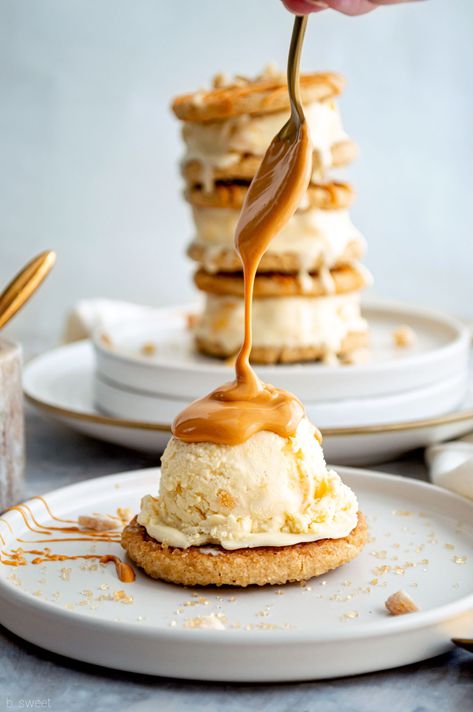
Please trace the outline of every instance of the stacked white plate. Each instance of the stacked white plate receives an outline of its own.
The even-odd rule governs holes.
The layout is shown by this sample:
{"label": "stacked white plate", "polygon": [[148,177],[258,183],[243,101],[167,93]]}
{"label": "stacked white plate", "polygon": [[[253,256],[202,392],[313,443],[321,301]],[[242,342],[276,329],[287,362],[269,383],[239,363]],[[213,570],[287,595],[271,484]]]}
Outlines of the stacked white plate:
{"label": "stacked white plate", "polygon": [[[366,306],[364,312],[371,328],[371,360],[363,365],[333,366],[314,364],[263,366],[256,369],[262,379],[297,394],[305,404],[309,417],[322,429],[358,427],[390,424],[436,417],[452,411],[463,403],[468,387],[469,331],[455,318],[422,309],[377,301]],[[169,423],[186,404],[233,377],[233,366],[195,353],[187,323],[192,307],[175,307],[155,311],[153,315],[140,320],[124,321],[94,335],[96,361],[95,384],[95,404],[100,411],[113,416],[147,422]],[[408,325],[416,335],[413,344],[404,348],[396,347],[392,334],[401,325]]]}

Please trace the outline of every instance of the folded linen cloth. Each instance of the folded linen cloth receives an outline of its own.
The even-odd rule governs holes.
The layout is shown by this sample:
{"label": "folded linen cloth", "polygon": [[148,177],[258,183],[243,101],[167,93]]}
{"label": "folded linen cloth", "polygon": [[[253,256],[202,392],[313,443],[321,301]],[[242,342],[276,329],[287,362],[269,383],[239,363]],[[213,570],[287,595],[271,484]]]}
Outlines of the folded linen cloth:
{"label": "folded linen cloth", "polygon": [[116,300],[96,298],[97,299],[86,299],[78,301],[67,315],[62,336],[63,343],[69,343],[91,337],[94,331],[98,328],[106,329],[120,321],[144,318],[158,311],[154,307]]}
{"label": "folded linen cloth", "polygon": [[429,472],[432,483],[473,500],[473,433],[459,440],[430,446],[426,451],[426,461],[429,468]]}
{"label": "folded linen cloth", "polygon": [[[473,500],[473,432],[457,440],[430,446],[426,449],[425,457],[429,470],[430,479],[432,483]],[[468,327],[473,341],[473,321],[462,321]]]}

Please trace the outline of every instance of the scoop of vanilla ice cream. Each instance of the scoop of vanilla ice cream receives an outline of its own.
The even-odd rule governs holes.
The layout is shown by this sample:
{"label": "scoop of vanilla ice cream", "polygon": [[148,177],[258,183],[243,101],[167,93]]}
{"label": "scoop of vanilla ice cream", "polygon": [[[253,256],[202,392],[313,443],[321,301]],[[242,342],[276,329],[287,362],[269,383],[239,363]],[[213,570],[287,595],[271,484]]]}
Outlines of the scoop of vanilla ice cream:
{"label": "scoop of vanilla ice cream", "polygon": [[227,549],[263,546],[281,546],[327,538],[340,538],[348,535],[356,525],[358,507],[355,495],[341,480],[335,471],[327,468],[314,426],[305,418],[300,422],[295,436],[287,439],[268,431],[259,432],[243,443],[236,445],[223,445],[208,443],[186,443],[172,438],[163,455],[159,497],[144,496],[138,520],[152,538],[169,545],[184,548],[196,545],[217,544]]}

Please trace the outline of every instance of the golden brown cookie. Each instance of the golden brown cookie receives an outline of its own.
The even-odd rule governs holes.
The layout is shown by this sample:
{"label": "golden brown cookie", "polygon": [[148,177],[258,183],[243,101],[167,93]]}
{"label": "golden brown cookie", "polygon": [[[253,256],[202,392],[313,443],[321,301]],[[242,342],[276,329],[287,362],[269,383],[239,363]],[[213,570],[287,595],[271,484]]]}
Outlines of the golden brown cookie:
{"label": "golden brown cookie", "polygon": [[[278,112],[289,109],[289,99],[286,80],[283,75],[248,80],[240,79],[232,84],[207,90],[201,90],[175,97],[172,103],[172,110],[177,117],[184,121],[201,122],[218,121],[245,114],[254,115]],[[300,81],[302,103],[307,104],[317,101],[322,101],[340,94],[343,89],[345,82],[341,75],[331,72],[301,74]]]}
{"label": "golden brown cookie", "polygon": [[[310,274],[311,283],[307,284],[300,279],[297,274],[267,273],[257,273],[254,285],[254,298],[302,296],[311,297],[326,296],[327,292],[324,279],[317,273]],[[194,281],[198,289],[210,294],[236,296],[243,298],[244,294],[242,273],[210,273],[201,268],[194,274]],[[340,294],[359,291],[368,285],[364,271],[354,266],[340,266],[329,271],[334,287],[334,294]]]}
{"label": "golden brown cookie", "polygon": [[[197,208],[219,208],[240,210],[248,190],[249,183],[242,183],[229,182],[215,184],[212,191],[206,193],[201,186],[194,185],[186,189],[184,196],[188,203]],[[303,205],[299,210],[304,210],[314,208],[326,210],[348,209],[352,204],[354,197],[354,191],[350,183],[333,181],[325,183],[317,183],[309,185]]]}
{"label": "golden brown cookie", "polygon": [[[273,365],[279,363],[295,363],[310,362],[322,360],[326,357],[326,349],[322,346],[293,346],[295,347],[281,346],[253,346],[251,353],[251,362],[255,364]],[[365,349],[369,344],[369,332],[351,332],[341,342],[340,350],[335,354],[340,360],[349,363],[352,355],[361,349]],[[223,347],[221,343],[216,342],[201,336],[195,336],[195,343],[197,350],[204,355],[222,359],[227,359],[236,355],[237,351],[231,353]]]}
{"label": "golden brown cookie", "polygon": [[[213,250],[209,252],[202,244],[195,242],[188,247],[187,254],[190,258],[199,263],[212,272],[240,272],[242,268],[240,259],[234,250],[222,248],[219,252]],[[276,272],[281,273],[297,274],[300,270],[300,258],[297,254],[288,252],[280,253],[273,253],[269,250],[263,256],[258,269],[258,273]],[[346,245],[345,249],[336,262],[332,267],[348,265],[362,257],[364,249],[363,244],[360,240],[352,240]],[[315,258],[312,264],[306,266],[310,272],[314,272],[324,266],[324,255]]]}
{"label": "golden brown cookie", "polygon": [[361,551],[367,540],[368,528],[363,514],[359,511],[357,525],[347,537],[339,539],[324,539],[319,541],[279,547],[265,547],[238,549],[231,551],[212,546],[219,553],[214,555],[205,552],[206,547],[192,547],[185,549],[165,546],[150,537],[143,526],[138,524],[135,517],[123,530],[121,543],[130,558],[152,578],[188,586],[219,586],[280,585],[285,583],[308,580],[313,577],[322,575],[354,559]]}
{"label": "golden brown cookie", "polygon": [[[182,165],[182,174],[188,186],[206,185],[208,177],[207,172],[210,171],[210,176],[214,183],[218,181],[251,181],[255,175],[261,163],[262,157],[248,154],[241,156],[238,161],[228,166],[203,168],[201,162],[197,160],[185,161]],[[331,149],[333,167],[343,167],[352,162],[357,156],[358,150],[356,144],[348,139],[333,145]],[[314,151],[313,160],[313,170],[321,170],[318,154]]]}

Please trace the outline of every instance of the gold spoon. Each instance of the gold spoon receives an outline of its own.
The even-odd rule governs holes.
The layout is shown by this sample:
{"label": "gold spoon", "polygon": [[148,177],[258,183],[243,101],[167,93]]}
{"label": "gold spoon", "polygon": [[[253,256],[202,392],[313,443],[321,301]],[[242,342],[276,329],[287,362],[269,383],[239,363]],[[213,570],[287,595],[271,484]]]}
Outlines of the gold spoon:
{"label": "gold spoon", "polygon": [[288,59],[287,80],[288,78],[288,90],[292,115],[290,119],[297,125],[304,122],[305,119],[301,103],[299,83],[299,77],[300,59],[307,23],[308,15],[295,17]]}
{"label": "gold spoon", "polygon": [[455,645],[469,652],[473,653],[473,639],[457,638],[452,639],[452,641]]}
{"label": "gold spoon", "polygon": [[13,279],[7,286],[0,295],[0,328],[4,327],[23,306],[30,298],[38,288],[51,270],[56,260],[56,255],[54,251],[44,251],[30,261]]}

